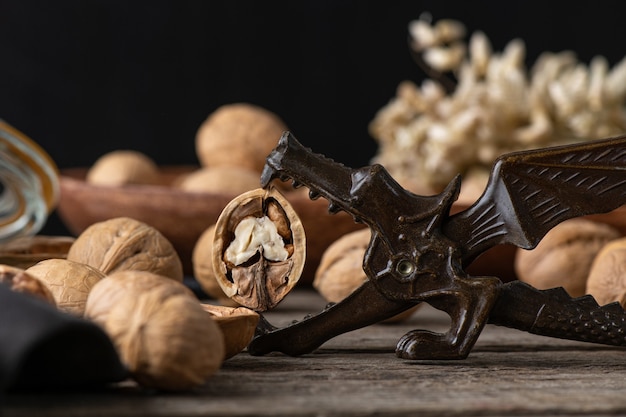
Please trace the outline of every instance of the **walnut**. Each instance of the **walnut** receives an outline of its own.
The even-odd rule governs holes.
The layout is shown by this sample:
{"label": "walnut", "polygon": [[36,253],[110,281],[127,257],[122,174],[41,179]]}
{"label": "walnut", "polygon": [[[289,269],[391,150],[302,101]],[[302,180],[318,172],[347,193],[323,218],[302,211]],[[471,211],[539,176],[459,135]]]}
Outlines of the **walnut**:
{"label": "walnut", "polygon": [[107,275],[118,270],[139,270],[152,272],[179,281],[183,280],[183,271],[181,259],[171,243],[156,228],[134,219],[126,217],[118,217],[92,224],[79,235],[68,252],[67,259],[90,265]]}
{"label": "walnut", "polygon": [[[336,303],[341,301],[364,283],[368,278],[363,269],[363,261],[365,253],[370,241],[371,233],[370,228],[365,228],[344,235],[331,244],[324,252],[315,273],[313,286],[327,302]],[[415,312],[415,307],[384,321],[387,322],[398,322],[408,318]]]}
{"label": "walnut", "polygon": [[130,150],[117,150],[108,153],[100,157],[87,172],[86,181],[91,184],[111,186],[120,186],[130,184],[157,184],[160,178],[158,166],[151,158],[141,152]]}
{"label": "walnut", "polygon": [[75,238],[70,236],[57,236],[37,235],[35,236],[25,236],[19,237],[4,244],[0,245],[0,263],[10,265],[24,269],[29,267],[44,259],[57,258],[65,258],[69,249],[75,240]]}
{"label": "walnut", "polygon": [[228,166],[218,166],[216,167],[208,167],[197,170],[185,176],[177,186],[184,191],[195,192],[220,193],[232,194],[237,195],[247,191],[255,189],[260,186],[260,177],[258,173],[247,168]]}
{"label": "walnut", "polygon": [[57,305],[52,294],[48,288],[40,281],[38,279],[27,273],[21,268],[3,264],[0,264],[0,284],[6,284],[14,291],[29,294],[35,296],[53,305]]}
{"label": "walnut", "polygon": [[196,243],[192,252],[192,262],[194,277],[202,289],[207,295],[216,300],[222,305],[230,307],[235,307],[241,305],[228,297],[224,292],[218,281],[213,265],[213,245],[215,237],[215,233],[216,225],[212,225],[201,234]]}
{"label": "walnut", "polygon": [[88,294],[96,283],[103,279],[105,275],[97,269],[85,264],[65,259],[48,259],[39,262],[25,270],[27,274],[32,276],[40,281],[46,286],[53,296],[57,307],[61,310],[74,315],[79,316],[83,315]]}
{"label": "walnut", "polygon": [[222,106],[213,112],[202,124],[198,130],[196,137],[196,151],[198,158],[203,166],[212,167],[225,165],[243,167],[261,173],[265,163],[265,159],[276,145],[282,134],[287,128],[284,122],[275,114],[264,108],[245,103],[236,103]]}
{"label": "walnut", "polygon": [[606,243],[620,237],[619,231],[609,225],[581,218],[576,218],[561,223],[548,232],[534,250],[516,250],[514,268],[519,279],[539,289],[547,289],[561,286],[573,297],[583,296],[586,291],[586,282],[594,258]]}
{"label": "walnut", "polygon": [[306,242],[304,229],[300,220],[290,203],[276,189],[272,188],[268,190],[256,189],[240,195],[231,201],[224,209],[217,220],[212,254],[214,270],[219,284],[226,295],[238,303],[257,311],[264,311],[275,307],[297,283],[304,267],[306,251]]}
{"label": "walnut", "polygon": [[364,282],[367,278],[362,266],[365,252],[370,240],[371,232],[369,227],[346,234],[331,244],[324,252],[314,276],[313,286],[323,297],[327,302],[338,302],[344,299]]}
{"label": "walnut", "polygon": [[142,386],[161,390],[174,391],[187,390],[201,385],[220,368],[225,354],[223,336],[216,322],[207,314],[191,291],[181,283],[150,272],[125,270],[110,274],[93,288],[87,301],[85,316],[103,327],[114,343],[123,362],[128,368],[133,378]]}
{"label": "walnut", "polygon": [[205,303],[201,304],[205,311],[209,312],[220,328],[224,337],[225,353],[225,360],[230,358],[243,351],[252,339],[255,333],[256,327],[260,319],[259,314],[251,310],[244,307],[236,307],[220,306]]}
{"label": "walnut", "polygon": [[622,237],[606,244],[600,251],[595,258],[590,269],[586,289],[587,293],[593,295],[596,300],[602,305],[614,302],[618,302],[626,309],[626,238]]}

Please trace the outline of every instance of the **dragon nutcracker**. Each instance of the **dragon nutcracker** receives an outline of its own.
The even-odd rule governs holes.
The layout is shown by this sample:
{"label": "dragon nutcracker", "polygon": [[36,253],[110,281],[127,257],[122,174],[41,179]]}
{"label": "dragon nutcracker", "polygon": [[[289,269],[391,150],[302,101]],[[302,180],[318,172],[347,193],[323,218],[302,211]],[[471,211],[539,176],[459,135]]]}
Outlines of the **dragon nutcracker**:
{"label": "dragon nutcracker", "polygon": [[533,249],[549,230],[561,222],[571,218],[610,211],[626,203],[626,136],[562,146],[506,154],[495,160],[485,192],[471,207],[452,215],[451,208],[459,193],[462,178],[458,175],[440,194],[431,196],[416,195],[402,188],[380,164],[352,169],[303,147],[290,132],[285,132],[276,147],[267,158],[260,182],[267,187],[273,179],[292,180],[294,186],[306,186],[312,199],[322,197],[329,201],[329,212],[345,211],[371,228],[371,239],[362,263],[368,280],[348,297],[316,314],[283,328],[276,328],[263,319],[248,349],[251,354],[259,356],[276,350],[294,356],[311,352],[333,337],[386,319],[423,302],[447,313],[451,319],[450,329],[445,333],[417,330],[410,331],[398,341],[396,355],[406,359],[463,359],[468,356],[486,323],[510,327],[545,336],[622,346],[626,345],[626,313],[617,302],[600,307],[591,295],[573,299],[561,288],[538,290],[520,281],[503,282],[495,277],[471,276],[465,270],[480,254],[497,245],[510,244],[526,249]]}

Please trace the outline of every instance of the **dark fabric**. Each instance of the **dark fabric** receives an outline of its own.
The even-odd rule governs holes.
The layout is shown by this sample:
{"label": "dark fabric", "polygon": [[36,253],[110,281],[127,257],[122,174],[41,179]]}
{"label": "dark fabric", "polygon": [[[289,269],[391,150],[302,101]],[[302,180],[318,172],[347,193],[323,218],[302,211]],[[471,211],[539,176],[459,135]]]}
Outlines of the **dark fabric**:
{"label": "dark fabric", "polygon": [[101,328],[89,321],[66,314],[31,296],[14,292],[4,285],[0,285],[0,386],[2,390],[55,389],[95,386],[122,380],[126,377],[127,373],[118,356],[111,341]]}

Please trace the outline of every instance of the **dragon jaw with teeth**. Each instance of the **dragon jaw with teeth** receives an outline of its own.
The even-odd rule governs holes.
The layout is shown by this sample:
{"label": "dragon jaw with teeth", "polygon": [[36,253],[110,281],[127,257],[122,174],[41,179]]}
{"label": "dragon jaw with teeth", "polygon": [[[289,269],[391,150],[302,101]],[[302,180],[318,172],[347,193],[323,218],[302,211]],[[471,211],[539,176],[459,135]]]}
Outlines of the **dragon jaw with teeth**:
{"label": "dragon jaw with teeth", "polygon": [[425,302],[447,313],[451,320],[451,327],[445,334],[416,329],[404,335],[397,344],[396,355],[406,359],[463,359],[467,357],[487,322],[547,336],[622,346],[626,346],[626,312],[616,303],[600,307],[590,295],[572,300],[562,288],[541,291],[519,281],[504,283],[496,277],[470,276],[464,269],[481,254],[498,244],[511,244],[526,249],[533,249],[549,230],[564,220],[585,215],[608,212],[626,203],[626,136],[563,146],[506,154],[496,160],[484,193],[471,207],[451,216],[450,210],[459,193],[461,180],[459,175],[438,195],[420,196],[403,189],[381,165],[352,169],[305,148],[289,132],[285,132],[267,159],[261,179],[264,188],[274,179],[293,180],[294,186],[307,186],[311,198],[323,197],[329,201],[329,212],[345,211],[371,229],[371,239],[363,260],[363,267],[368,279],[346,299],[287,327],[277,328],[263,319],[247,350],[254,356],[276,351],[295,356],[311,352],[333,337],[389,318],[421,302]]}

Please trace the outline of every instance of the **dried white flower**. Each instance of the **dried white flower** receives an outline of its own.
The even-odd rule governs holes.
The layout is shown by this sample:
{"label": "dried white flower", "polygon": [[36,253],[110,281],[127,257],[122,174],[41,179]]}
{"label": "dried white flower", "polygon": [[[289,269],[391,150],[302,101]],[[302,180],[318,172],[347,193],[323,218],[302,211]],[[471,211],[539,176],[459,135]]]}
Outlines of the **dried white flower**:
{"label": "dried white flower", "polygon": [[431,68],[442,73],[451,72],[456,78],[455,89],[449,92],[435,79],[427,79],[419,86],[407,81],[400,84],[396,96],[376,114],[370,125],[370,132],[380,146],[373,161],[383,164],[401,183],[410,183],[418,189],[441,190],[456,174],[478,169],[489,169],[495,158],[506,152],[613,136],[626,132],[626,113],[623,106],[626,95],[626,57],[611,69],[603,56],[595,57],[588,66],[578,61],[572,51],[542,53],[530,69],[525,67],[526,51],[522,39],[511,40],[501,53],[494,52],[486,35],[481,32],[472,33],[468,48],[461,40],[465,35],[464,24],[451,20],[441,20],[433,24],[424,18],[410,23],[409,28],[415,50]]}

